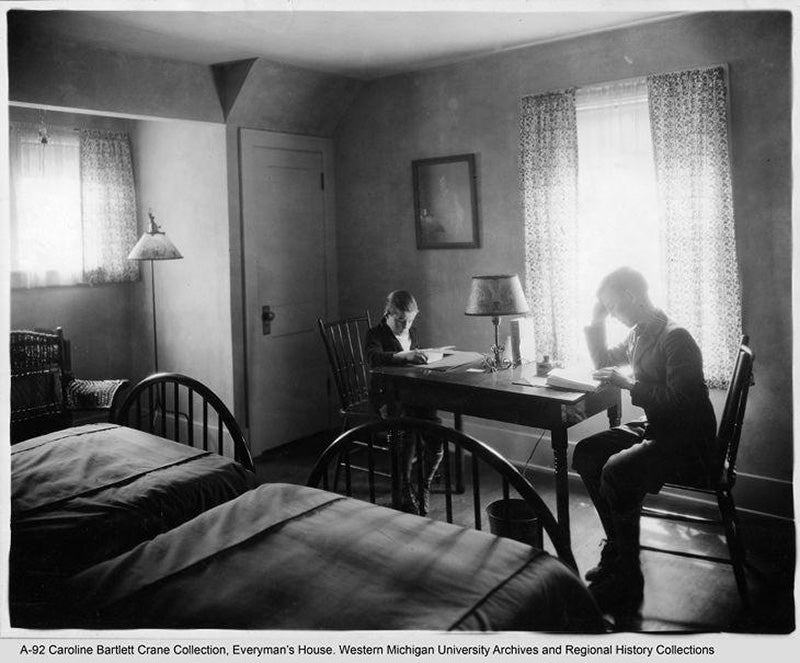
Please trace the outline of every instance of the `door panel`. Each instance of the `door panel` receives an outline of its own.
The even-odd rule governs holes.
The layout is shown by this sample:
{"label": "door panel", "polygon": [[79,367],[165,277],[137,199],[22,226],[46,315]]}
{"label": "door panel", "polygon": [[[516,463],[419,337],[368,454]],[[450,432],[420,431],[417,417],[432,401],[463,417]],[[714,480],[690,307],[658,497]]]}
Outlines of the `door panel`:
{"label": "door panel", "polygon": [[242,161],[242,192],[246,335],[250,440],[255,454],[326,428],[329,414],[326,359],[316,326],[316,318],[325,316],[328,293],[326,243],[326,211],[324,193],[321,185],[324,160],[322,150],[309,149],[302,138],[298,138],[299,148],[285,146],[286,136],[276,146],[269,132],[243,130],[241,137]]}

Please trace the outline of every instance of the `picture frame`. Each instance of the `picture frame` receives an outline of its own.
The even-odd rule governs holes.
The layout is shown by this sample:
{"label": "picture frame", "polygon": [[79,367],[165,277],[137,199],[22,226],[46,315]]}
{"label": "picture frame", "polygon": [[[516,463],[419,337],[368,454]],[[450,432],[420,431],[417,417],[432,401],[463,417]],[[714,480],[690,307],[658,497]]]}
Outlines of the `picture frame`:
{"label": "picture frame", "polygon": [[418,249],[459,249],[480,247],[479,222],[477,200],[477,180],[474,153],[441,157],[421,159],[412,162],[416,240]]}

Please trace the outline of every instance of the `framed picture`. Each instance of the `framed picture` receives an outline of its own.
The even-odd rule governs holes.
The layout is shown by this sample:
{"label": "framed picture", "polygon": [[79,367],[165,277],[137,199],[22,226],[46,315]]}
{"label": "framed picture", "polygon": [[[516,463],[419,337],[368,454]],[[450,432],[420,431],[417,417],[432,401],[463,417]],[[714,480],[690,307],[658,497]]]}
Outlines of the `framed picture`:
{"label": "framed picture", "polygon": [[474,153],[418,160],[412,162],[417,249],[460,248],[479,248],[479,229],[475,159]]}

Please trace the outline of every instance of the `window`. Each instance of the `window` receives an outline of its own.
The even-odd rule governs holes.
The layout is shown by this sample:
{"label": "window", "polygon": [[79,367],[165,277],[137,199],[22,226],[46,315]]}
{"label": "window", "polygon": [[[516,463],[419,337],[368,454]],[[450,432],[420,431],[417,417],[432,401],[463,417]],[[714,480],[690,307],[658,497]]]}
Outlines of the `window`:
{"label": "window", "polygon": [[11,125],[12,211],[12,271],[18,274],[16,281],[24,280],[31,284],[54,285],[75,283],[82,281],[81,238],[80,163],[79,137],[76,132],[53,127],[48,130],[47,143],[42,143],[36,125]]}
{"label": "window", "polygon": [[65,127],[12,123],[10,132],[11,212],[11,253],[12,287],[31,287],[126,281],[138,278],[138,267],[126,260],[127,254],[136,241],[136,218],[132,166],[127,135],[87,130],[79,131]]}
{"label": "window", "polygon": [[[653,150],[648,109],[647,87],[645,79],[630,81],[575,90],[575,99],[578,157],[577,255],[578,283],[588,287],[580,287],[578,294],[578,312],[588,319],[594,303],[596,285],[613,266],[627,265],[641,272],[647,278],[653,302],[663,302],[662,254]],[[610,319],[607,330],[609,343],[621,342],[629,331],[618,321]],[[575,354],[578,363],[591,363],[584,343],[579,343]]]}
{"label": "window", "polygon": [[[539,351],[567,364],[589,363],[581,331],[589,317],[597,284],[604,273],[624,264],[641,270],[648,280],[654,302],[691,331],[703,351],[706,376],[710,386],[725,387],[732,368],[734,352],[741,335],[741,304],[735,248],[727,134],[727,90],[722,66],[526,97],[522,100],[520,161],[526,244],[526,287],[530,299]],[[609,328],[609,341],[620,340],[627,330],[619,326]]]}

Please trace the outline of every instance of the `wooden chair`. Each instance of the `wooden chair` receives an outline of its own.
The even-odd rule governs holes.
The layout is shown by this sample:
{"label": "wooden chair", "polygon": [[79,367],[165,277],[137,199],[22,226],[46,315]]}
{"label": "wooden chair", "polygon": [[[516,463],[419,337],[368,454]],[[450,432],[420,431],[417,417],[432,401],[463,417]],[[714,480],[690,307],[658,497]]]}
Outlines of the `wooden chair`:
{"label": "wooden chair", "polygon": [[118,401],[129,381],[123,379],[101,380],[88,380],[76,378],[71,371],[70,342],[64,338],[63,329],[60,327],[53,331],[29,330],[14,330],[10,332],[11,412],[10,438],[12,444],[39,435],[71,426],[83,419],[111,419]]}
{"label": "wooden chair", "polygon": [[699,487],[675,483],[665,483],[665,488],[714,496],[719,512],[719,518],[708,518],[686,512],[667,511],[645,506],[642,510],[642,516],[691,523],[721,525],[724,531],[730,557],[722,557],[645,545],[641,545],[642,549],[732,565],[739,593],[745,607],[749,607],[749,596],[745,572],[746,558],[732,491],[736,478],[736,462],[749,388],[753,383],[753,369],[754,355],[748,344],[748,336],[743,336],[739,349],[718,429],[716,449],[718,453],[717,464],[713,469],[707,486]]}
{"label": "wooden chair", "polygon": [[[437,439],[442,441],[444,453],[441,465],[443,490],[437,493],[433,499],[445,502],[431,509],[431,515],[443,514],[446,521],[453,524],[456,511],[469,514],[469,522],[458,523],[481,530],[484,522],[483,510],[491,501],[501,499],[505,505],[516,495],[525,502],[548,536],[559,558],[575,570],[576,566],[572,552],[551,512],[533,487],[508,460],[480,441],[466,434],[430,421],[405,418],[388,419],[363,424],[342,434],[323,452],[311,472],[307,485],[337,492],[332,478],[342,454],[354,443],[366,441],[368,469],[375,466],[375,440],[380,437],[387,437],[392,440],[404,435],[413,435],[418,444],[421,437],[429,443]],[[470,466],[471,488],[462,495],[456,494],[452,466],[456,444],[465,452],[465,462]],[[368,498],[374,504],[380,495],[371,470],[367,477],[367,485],[355,484],[345,486],[344,495]],[[398,479],[398,444],[391,444],[394,451],[392,463],[394,482]],[[418,465],[417,485],[422,484],[422,468]]]}
{"label": "wooden chair", "polygon": [[114,423],[135,428],[197,448],[213,451],[221,455],[232,457],[247,469],[254,472],[255,468],[249,448],[240,427],[229,409],[212,390],[197,380],[179,373],[158,373],[145,378],[132,388],[118,409]]}
{"label": "wooden chair", "polygon": [[[370,370],[365,357],[364,348],[367,330],[372,326],[369,311],[365,310],[364,314],[335,321],[324,321],[318,318],[318,325],[329,362],[339,401],[339,412],[342,422],[341,430],[345,431],[359,424],[380,420],[380,415],[369,400]],[[344,448],[338,465],[334,484],[337,485],[340,471],[344,470],[346,483],[349,487],[352,480],[351,471],[370,472],[370,468],[352,462],[351,454],[366,449],[366,444],[355,440],[353,444]],[[390,473],[385,470],[372,468],[373,473],[384,478],[391,478]],[[385,441],[376,445],[375,449],[382,452],[388,452],[388,447]]]}

